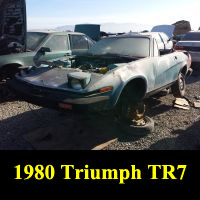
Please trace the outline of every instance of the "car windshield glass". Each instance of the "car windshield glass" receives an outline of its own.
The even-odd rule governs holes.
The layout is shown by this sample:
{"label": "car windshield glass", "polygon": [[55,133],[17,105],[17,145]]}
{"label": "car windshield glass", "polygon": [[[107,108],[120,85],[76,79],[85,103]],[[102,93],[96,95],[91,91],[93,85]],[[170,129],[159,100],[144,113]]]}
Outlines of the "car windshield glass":
{"label": "car windshield glass", "polygon": [[146,38],[132,37],[128,38],[112,37],[114,38],[110,38],[104,39],[96,43],[88,52],[89,54],[96,55],[101,55],[112,54],[124,56],[143,57],[148,57],[150,54],[150,39]]}
{"label": "car windshield glass", "polygon": [[28,33],[27,34],[27,50],[29,50],[34,51],[40,44],[48,34],[46,33],[34,33],[30,32]]}
{"label": "car windshield glass", "polygon": [[190,41],[200,41],[200,33],[188,33],[190,34],[186,34],[183,38],[182,40],[185,41],[183,40]]}

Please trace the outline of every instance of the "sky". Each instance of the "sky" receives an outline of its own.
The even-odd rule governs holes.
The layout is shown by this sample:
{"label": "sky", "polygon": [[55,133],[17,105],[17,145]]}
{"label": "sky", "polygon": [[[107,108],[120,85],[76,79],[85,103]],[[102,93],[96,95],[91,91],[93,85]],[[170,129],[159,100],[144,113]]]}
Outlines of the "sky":
{"label": "sky", "polygon": [[28,27],[30,29],[47,29],[55,28],[61,26],[67,25],[71,25],[83,23],[96,23],[100,24],[105,23],[135,23],[139,24],[150,25],[171,24],[177,21],[182,20],[187,20],[191,22],[192,28],[194,31],[200,27],[199,17],[200,19],[200,11],[199,13],[200,1],[198,0],[164,0],[166,1],[158,0],[26,0],[27,7]]}

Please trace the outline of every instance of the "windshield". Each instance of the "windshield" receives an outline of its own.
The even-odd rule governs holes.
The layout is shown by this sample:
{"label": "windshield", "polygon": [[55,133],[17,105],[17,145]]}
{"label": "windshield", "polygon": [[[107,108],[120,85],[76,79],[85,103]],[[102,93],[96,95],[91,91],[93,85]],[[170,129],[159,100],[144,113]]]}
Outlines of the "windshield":
{"label": "windshield", "polygon": [[114,38],[110,38],[104,39],[96,43],[88,52],[89,53],[95,55],[118,54],[116,55],[139,57],[148,57],[150,54],[150,39],[146,38],[132,37],[128,38],[112,37]]}
{"label": "windshield", "polygon": [[48,34],[46,33],[29,32],[28,34],[27,32],[27,50],[29,50],[34,51],[40,44]]}
{"label": "windshield", "polygon": [[189,33],[185,35],[182,40],[185,41],[200,41],[200,33]]}

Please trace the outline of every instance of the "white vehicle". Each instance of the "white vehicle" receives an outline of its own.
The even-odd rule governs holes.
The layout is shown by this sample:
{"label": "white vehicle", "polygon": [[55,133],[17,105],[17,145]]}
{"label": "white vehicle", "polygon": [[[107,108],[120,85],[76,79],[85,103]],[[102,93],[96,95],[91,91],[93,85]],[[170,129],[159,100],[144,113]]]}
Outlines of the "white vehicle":
{"label": "white vehicle", "polygon": [[155,39],[157,43],[159,51],[160,49],[160,53],[161,55],[171,52],[173,49],[173,41],[171,41],[169,37],[163,32],[150,32],[146,33],[142,33],[142,35],[151,36],[154,38],[155,38]]}
{"label": "white vehicle", "polygon": [[174,45],[172,39],[174,35],[175,26],[173,25],[159,25],[152,28],[151,32],[141,33],[143,35],[148,36],[152,36],[156,40],[158,47],[159,50],[161,55],[172,52],[173,50]]}
{"label": "white vehicle", "polygon": [[200,63],[200,31],[194,31],[196,32],[192,31],[194,32],[190,32],[185,35],[182,40],[177,43],[175,49],[178,50],[183,50],[188,51],[191,55],[193,64],[196,63]]}

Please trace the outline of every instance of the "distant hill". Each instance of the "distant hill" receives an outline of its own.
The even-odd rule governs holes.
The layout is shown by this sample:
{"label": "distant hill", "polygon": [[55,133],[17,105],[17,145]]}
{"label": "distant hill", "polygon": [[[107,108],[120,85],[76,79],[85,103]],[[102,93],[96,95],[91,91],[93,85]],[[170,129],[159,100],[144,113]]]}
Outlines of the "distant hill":
{"label": "distant hill", "polygon": [[62,31],[60,32],[65,31],[74,31],[75,25],[67,25],[65,26],[61,26],[54,29],[57,31]]}
{"label": "distant hill", "polygon": [[[153,26],[149,25],[145,25],[132,23],[103,23],[105,24],[101,24],[101,31],[113,33],[126,32],[131,32],[129,31],[135,32],[139,32],[145,30],[151,30]],[[65,25],[67,26],[63,26],[55,28],[56,31],[74,31],[74,25]]]}

